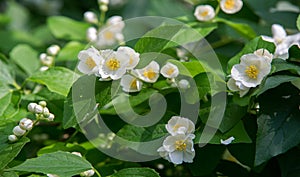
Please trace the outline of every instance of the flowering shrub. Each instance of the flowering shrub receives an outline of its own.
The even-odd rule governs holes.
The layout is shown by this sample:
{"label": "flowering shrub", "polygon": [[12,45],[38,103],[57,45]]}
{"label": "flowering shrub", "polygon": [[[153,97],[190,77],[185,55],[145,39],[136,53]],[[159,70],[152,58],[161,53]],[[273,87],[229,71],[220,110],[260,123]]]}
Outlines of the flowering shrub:
{"label": "flowering shrub", "polygon": [[145,176],[149,177],[168,176],[229,176],[295,177],[299,174],[300,114],[300,29],[299,2],[290,1],[228,0],[203,1],[199,0],[126,0],[71,1],[21,0],[0,2],[0,91],[0,176],[47,176],[51,177],[86,176]]}

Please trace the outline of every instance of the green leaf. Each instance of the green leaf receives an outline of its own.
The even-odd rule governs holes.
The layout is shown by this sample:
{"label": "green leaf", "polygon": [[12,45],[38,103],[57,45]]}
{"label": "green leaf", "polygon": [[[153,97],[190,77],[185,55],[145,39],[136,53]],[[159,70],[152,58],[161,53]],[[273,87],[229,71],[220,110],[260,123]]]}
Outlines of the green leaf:
{"label": "green leaf", "polygon": [[9,118],[13,117],[18,112],[19,108],[19,103],[21,99],[21,94],[18,92],[14,92],[8,91],[7,94],[0,98],[0,105],[4,105],[2,106],[0,106],[0,118],[8,119]]}
{"label": "green leaf", "polygon": [[7,64],[1,60],[0,61],[0,69],[1,67],[0,74],[0,83],[5,84],[14,84],[15,80],[14,79],[14,73],[12,67],[11,67]]}
{"label": "green leaf", "polygon": [[297,74],[300,75],[300,66],[298,66],[294,64],[281,59],[273,59],[272,64],[272,65],[274,68],[272,73],[274,73],[282,71],[289,71]]}
{"label": "green leaf", "polygon": [[178,68],[180,75],[184,75],[186,76],[193,77],[197,75],[198,74],[202,73],[206,71],[203,67],[200,61],[183,62],[178,61],[173,59],[171,59],[167,61],[170,62],[178,67]]}
{"label": "green leaf", "polygon": [[86,31],[90,26],[89,24],[77,21],[74,20],[67,17],[61,16],[53,16],[48,18],[47,23],[51,31],[56,38],[68,40],[82,40],[82,41],[86,40]]}
{"label": "green leaf", "polygon": [[0,173],[0,176],[3,177],[18,177],[18,175],[14,172],[10,171],[12,172],[6,172]]}
{"label": "green leaf", "polygon": [[297,27],[300,32],[300,15],[298,15],[297,21],[296,24],[297,22]]}
{"label": "green leaf", "polygon": [[298,45],[294,45],[290,47],[288,53],[289,53],[289,57],[288,61],[291,61],[289,60],[293,61],[300,62],[300,47],[299,49]]}
{"label": "green leaf", "polygon": [[37,155],[40,156],[44,154],[52,153],[57,151],[61,151],[76,152],[80,152],[81,154],[85,154],[85,149],[82,147],[80,145],[67,143],[67,144],[62,142],[59,142],[52,144],[48,146],[46,146],[42,148],[38,151]]}
{"label": "green leaf", "polygon": [[17,171],[32,172],[37,172],[47,174],[55,174],[62,177],[67,177],[79,174],[80,173],[93,168],[91,164],[86,160],[83,158],[68,152],[59,151],[57,152],[45,154],[36,158],[28,159],[23,163],[10,169],[11,170]]}
{"label": "green leaf", "polygon": [[300,172],[300,167],[299,169],[300,163],[300,152],[299,148],[293,148],[293,149],[284,154],[280,156],[279,156],[278,160],[281,172],[281,176],[284,177],[295,177],[299,176]]}
{"label": "green leaf", "polygon": [[159,177],[159,175],[154,169],[146,168],[126,168],[128,169],[123,169],[111,175],[111,177]]}
{"label": "green leaf", "polygon": [[[0,160],[1,158],[0,165],[0,171],[6,167],[19,153],[23,147],[28,141],[29,143],[29,139],[25,137],[21,138],[21,139],[14,143],[9,143],[5,142],[5,143],[0,145]],[[6,137],[7,139],[7,136]]]}
{"label": "green leaf", "polygon": [[229,26],[235,30],[240,34],[246,38],[248,39],[252,39],[256,37],[257,36],[255,32],[249,25],[241,23],[237,23],[221,18],[217,18],[215,19],[217,22],[221,22],[224,23]]}
{"label": "green leaf", "polygon": [[35,73],[30,77],[26,80],[41,84],[46,85],[49,90],[56,93],[60,94],[66,97],[67,96],[72,85],[79,77],[79,75],[72,71],[66,68],[62,67],[52,67],[45,71],[39,71]]}
{"label": "green leaf", "polygon": [[22,69],[29,75],[33,74],[39,67],[40,66],[38,57],[38,53],[28,45],[24,44],[19,44],[21,45],[17,45],[10,53],[10,58]]}
{"label": "green leaf", "polygon": [[287,83],[279,86],[263,94],[258,98],[260,107],[260,115],[257,119],[258,128],[256,142],[256,146],[255,165],[259,165],[265,162],[273,157],[285,152],[292,148],[300,143],[300,132],[299,128],[300,124],[299,100],[300,102],[299,90],[291,84]]}
{"label": "green leaf", "polygon": [[272,43],[265,41],[260,37],[256,37],[258,38],[255,38],[246,44],[242,51],[240,52],[235,56],[228,61],[227,72],[228,73],[232,72],[231,71],[232,66],[239,63],[242,55],[252,53],[257,50],[263,48],[263,49],[267,49],[270,53],[274,53],[275,49],[275,45]]}
{"label": "green leaf", "polygon": [[77,61],[78,59],[77,54],[87,46],[83,44],[76,41],[72,41],[68,43],[61,49],[61,50],[58,55],[56,59],[57,62],[62,61]]}
{"label": "green leaf", "polygon": [[300,78],[296,76],[280,75],[275,75],[277,76],[272,76],[267,78],[264,84],[261,85],[258,90],[253,93],[253,95],[256,94],[258,96],[270,89],[274,88],[278,86],[283,83],[287,82],[291,82],[295,81]]}

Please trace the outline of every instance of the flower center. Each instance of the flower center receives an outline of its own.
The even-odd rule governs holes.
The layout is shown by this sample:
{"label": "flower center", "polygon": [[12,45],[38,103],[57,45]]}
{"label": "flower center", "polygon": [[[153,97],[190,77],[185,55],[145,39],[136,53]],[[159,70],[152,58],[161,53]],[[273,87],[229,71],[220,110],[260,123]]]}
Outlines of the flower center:
{"label": "flower center", "polygon": [[179,127],[183,126],[179,124],[176,124],[173,128],[174,131],[177,131]]}
{"label": "flower center", "polygon": [[205,17],[208,15],[208,11],[206,10],[202,12],[201,11],[200,16]]}
{"label": "flower center", "polygon": [[120,63],[117,59],[113,58],[109,59],[106,63],[106,65],[110,70],[114,71],[120,68]]}
{"label": "flower center", "polygon": [[96,65],[95,61],[90,57],[88,58],[87,58],[85,62],[87,66],[91,69],[95,67]]}
{"label": "flower center", "polygon": [[137,79],[133,79],[130,84],[130,88],[135,89],[137,89]]}
{"label": "flower center", "polygon": [[145,70],[143,73],[144,76],[151,80],[155,78],[156,74],[153,70],[154,69],[148,69],[150,70]]}
{"label": "flower center", "polygon": [[174,74],[172,73],[176,70],[173,68],[169,68],[166,73],[169,75]]}
{"label": "flower center", "polygon": [[175,143],[175,149],[179,151],[183,151],[186,150],[186,145],[187,147],[186,143],[182,140],[177,140]]}
{"label": "flower center", "polygon": [[251,66],[247,66],[245,72],[249,78],[254,79],[256,79],[259,72],[258,68],[254,65],[249,65]]}
{"label": "flower center", "polygon": [[105,39],[109,40],[113,39],[114,35],[114,33],[110,31],[106,31],[105,33],[104,31],[104,35]]}
{"label": "flower center", "polygon": [[233,9],[235,5],[235,0],[226,0],[225,4],[225,8],[228,9]]}

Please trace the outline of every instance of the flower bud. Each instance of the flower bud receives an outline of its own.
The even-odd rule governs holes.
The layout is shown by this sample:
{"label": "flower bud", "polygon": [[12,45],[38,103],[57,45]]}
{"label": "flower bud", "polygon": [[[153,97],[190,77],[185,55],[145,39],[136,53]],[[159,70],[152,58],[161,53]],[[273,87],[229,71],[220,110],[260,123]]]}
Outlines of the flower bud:
{"label": "flower bud", "polygon": [[33,126],[33,121],[32,120],[27,118],[23,118],[19,123],[20,128],[24,130],[31,130]]}
{"label": "flower bud", "polygon": [[20,128],[22,127],[18,126],[15,126],[13,130],[14,135],[19,136],[20,136],[24,135],[26,131]]}
{"label": "flower bud", "polygon": [[107,12],[108,10],[108,6],[106,5],[100,5],[100,10],[104,12]]}
{"label": "flower bud", "polygon": [[47,105],[46,101],[41,101],[40,100],[39,105],[45,108]]}
{"label": "flower bud", "polygon": [[95,24],[98,23],[97,15],[93,12],[89,11],[88,11],[84,13],[84,20],[89,23]]}
{"label": "flower bud", "polygon": [[51,46],[47,48],[47,52],[49,55],[56,56],[60,50],[60,47],[57,45],[51,45]]}
{"label": "flower bud", "polygon": [[108,5],[109,4],[109,0],[98,0],[98,4],[103,4]]}
{"label": "flower bud", "polygon": [[90,177],[94,175],[95,171],[92,169],[90,170],[85,171],[79,174],[82,176],[89,177]]}
{"label": "flower bud", "polygon": [[44,71],[48,70],[50,68],[47,66],[42,66],[39,70],[43,72]]}
{"label": "flower bud", "polygon": [[41,59],[41,62],[43,65],[50,66],[53,64],[54,58],[51,56],[46,56],[45,58]]}
{"label": "flower bud", "polygon": [[53,121],[55,117],[54,114],[50,113],[48,117],[48,119],[49,121]]}
{"label": "flower bud", "polygon": [[40,60],[42,61],[46,59],[47,55],[46,53],[41,53],[39,57]]}
{"label": "flower bud", "polygon": [[178,87],[181,89],[186,89],[190,88],[190,84],[189,83],[186,79],[183,79],[178,82]]}
{"label": "flower bud", "polygon": [[29,109],[27,110],[33,113],[35,113],[35,107],[38,105],[35,103],[29,103],[27,107]]}
{"label": "flower bud", "polygon": [[43,113],[43,109],[45,109],[40,105],[36,105],[34,111],[34,112],[39,114],[42,113]]}
{"label": "flower bud", "polygon": [[10,135],[9,134],[8,139],[10,142],[14,142],[18,140],[17,136],[15,135]]}
{"label": "flower bud", "polygon": [[81,153],[79,152],[73,152],[70,154],[78,155],[76,156],[82,157]]}
{"label": "flower bud", "polygon": [[43,111],[43,115],[45,118],[49,118],[50,114],[49,110],[46,106]]}
{"label": "flower bud", "polygon": [[90,27],[87,29],[86,36],[88,41],[95,41],[97,38],[97,29],[94,27]]}

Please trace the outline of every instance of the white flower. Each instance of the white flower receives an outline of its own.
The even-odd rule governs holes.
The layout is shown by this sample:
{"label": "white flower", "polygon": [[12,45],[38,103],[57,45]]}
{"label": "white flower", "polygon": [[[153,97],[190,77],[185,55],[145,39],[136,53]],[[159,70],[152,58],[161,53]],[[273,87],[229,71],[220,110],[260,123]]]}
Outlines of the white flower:
{"label": "white flower", "polygon": [[232,136],[227,139],[225,140],[222,139],[220,140],[221,144],[227,145],[232,143],[233,139],[234,140],[236,139]]}
{"label": "white flower", "polygon": [[85,171],[79,174],[82,176],[89,177],[90,177],[94,175],[95,171],[92,169],[90,170]]}
{"label": "white flower", "polygon": [[213,7],[209,5],[200,5],[198,6],[197,6],[194,12],[194,16],[198,19],[196,20],[203,21],[208,21],[214,18],[215,16],[215,11]]}
{"label": "white flower", "polygon": [[94,27],[89,27],[86,32],[86,36],[87,40],[92,42],[97,40],[97,29]]}
{"label": "white flower", "polygon": [[116,27],[120,29],[123,29],[125,26],[125,24],[122,17],[120,16],[113,16],[109,18],[108,17],[106,24],[107,22],[107,25]]}
{"label": "white flower", "polygon": [[109,77],[114,80],[120,79],[126,72],[126,66],[128,65],[129,61],[129,56],[123,52],[116,51],[116,52],[112,50],[105,50],[101,52],[101,54],[104,59],[103,59],[99,73],[103,79],[108,78],[110,78]]}
{"label": "white flower", "polygon": [[78,57],[80,61],[78,65],[78,70],[83,73],[88,75],[93,74],[98,75],[99,71],[100,63],[102,62],[103,58],[100,56],[99,51],[92,47],[86,50],[83,50],[79,52]]}
{"label": "white flower", "polygon": [[38,105],[35,103],[29,103],[27,107],[29,109],[27,110],[33,113],[35,113],[35,107]]}
{"label": "white flower", "polygon": [[246,54],[241,57],[241,61],[240,64],[237,64],[233,66],[231,71],[231,75],[233,79],[240,82],[243,86],[248,87],[255,87],[261,83],[265,76],[267,76],[270,72],[271,68],[271,64],[265,57],[261,57],[254,54]]}
{"label": "white flower", "polygon": [[287,59],[288,57],[288,49],[293,45],[300,45],[300,33],[299,33],[292,35],[287,35],[284,29],[281,25],[275,24],[273,24],[272,27],[272,31],[273,37],[265,36],[263,34],[262,39],[269,42],[272,42],[276,45],[275,56],[283,59]]}
{"label": "white flower", "polygon": [[181,134],[190,134],[194,132],[195,131],[195,127],[194,123],[190,120],[189,119],[177,116],[173,116],[168,122],[168,124],[166,124],[166,128],[169,133],[174,136],[174,135]]}
{"label": "white flower", "polygon": [[130,75],[124,75],[121,79],[120,85],[122,86],[123,91],[128,92],[137,92],[141,90],[142,89],[142,85],[143,83],[141,81],[134,77]]}
{"label": "white flower", "polygon": [[33,121],[32,120],[27,118],[24,118],[20,120],[19,124],[20,128],[22,128],[24,130],[31,130],[33,127]]}
{"label": "white flower", "polygon": [[14,135],[19,136],[21,136],[25,134],[26,132],[26,130],[24,130],[19,126],[15,126],[13,129],[13,131]]}
{"label": "white flower", "polygon": [[8,138],[9,141],[11,142],[15,142],[19,139],[18,138],[17,136],[13,134],[14,135],[9,135]]}
{"label": "white flower", "polygon": [[84,14],[84,20],[89,23],[93,24],[97,24],[98,23],[98,19],[96,14],[95,13],[90,11],[86,11]]}
{"label": "white flower", "polygon": [[180,80],[178,83],[178,87],[181,89],[185,89],[183,90],[190,88],[190,84],[188,80],[184,79]]}
{"label": "white flower", "polygon": [[173,136],[169,136],[164,140],[163,144],[164,145],[157,150],[159,152],[160,156],[169,161],[175,164],[182,164],[183,162],[192,163],[195,156],[195,151],[193,145],[193,140],[196,136],[192,134],[185,135],[181,134],[180,134]]}
{"label": "white flower", "polygon": [[240,96],[241,97],[242,97],[247,94],[250,89],[249,87],[244,86],[241,82],[237,81],[233,80],[235,79],[230,78],[227,83],[227,85],[230,90],[236,92],[234,91],[238,91]]}
{"label": "white flower", "polygon": [[126,69],[131,69],[135,68],[140,60],[140,56],[139,58],[140,54],[136,52],[135,51],[135,50],[131,48],[126,46],[121,46],[123,47],[119,47],[117,51],[118,52],[123,52],[123,53],[128,55],[129,57],[128,61],[129,60],[127,67],[126,65]]}
{"label": "white flower", "polygon": [[156,82],[159,76],[159,64],[157,62],[153,61],[151,62],[145,67],[141,69],[136,69],[135,71],[140,79],[141,79],[146,82],[152,83]]}
{"label": "white flower", "polygon": [[48,54],[53,56],[57,55],[60,50],[60,47],[57,45],[51,45],[51,46],[47,48],[47,52]]}
{"label": "white flower", "polygon": [[264,48],[260,49],[259,49],[254,52],[254,54],[258,56],[265,57],[267,60],[268,61],[271,63],[273,58],[273,55],[266,49],[262,49]]}
{"label": "white flower", "polygon": [[243,5],[243,1],[241,0],[221,0],[220,3],[220,7],[222,10],[223,11],[228,14],[233,14],[241,10],[241,9]]}
{"label": "white flower", "polygon": [[175,65],[169,62],[168,62],[161,68],[160,73],[166,78],[171,78],[169,79],[177,77],[179,73],[178,67]]}

